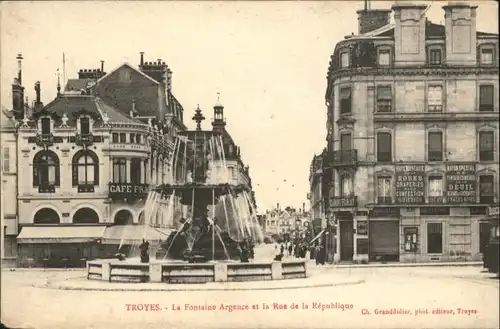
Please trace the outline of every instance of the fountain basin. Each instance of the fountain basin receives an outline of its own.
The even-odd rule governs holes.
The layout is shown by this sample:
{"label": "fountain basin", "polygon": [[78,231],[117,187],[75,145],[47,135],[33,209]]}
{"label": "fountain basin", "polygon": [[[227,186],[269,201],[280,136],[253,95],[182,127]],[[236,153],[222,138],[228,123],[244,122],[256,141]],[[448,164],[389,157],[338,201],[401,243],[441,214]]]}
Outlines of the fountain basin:
{"label": "fountain basin", "polygon": [[152,261],[148,263],[104,259],[87,262],[88,279],[112,282],[161,282],[173,284],[205,283],[212,282],[227,282],[260,281],[303,278],[307,278],[307,264],[305,260],[242,263],[238,262],[220,262],[194,263],[163,261]]}

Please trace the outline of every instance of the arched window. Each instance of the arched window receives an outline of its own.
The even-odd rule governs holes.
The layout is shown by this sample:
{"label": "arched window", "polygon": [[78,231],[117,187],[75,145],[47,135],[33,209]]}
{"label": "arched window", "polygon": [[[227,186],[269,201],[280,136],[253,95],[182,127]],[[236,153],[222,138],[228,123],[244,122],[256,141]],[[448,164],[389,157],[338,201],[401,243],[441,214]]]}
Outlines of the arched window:
{"label": "arched window", "polygon": [[96,154],[89,150],[81,150],[76,153],[72,160],[72,165],[73,171],[72,180],[73,186],[84,185],[99,185],[99,160]]}
{"label": "arched window", "polygon": [[58,156],[54,152],[47,150],[41,151],[35,155],[33,162],[33,186],[60,186],[60,165]]}
{"label": "arched window", "polygon": [[93,209],[89,208],[82,208],[78,210],[77,210],[73,216],[73,223],[77,224],[81,224],[86,223],[84,224],[93,223],[99,223],[99,219],[98,215]]}
{"label": "arched window", "polygon": [[43,208],[39,210],[38,210],[34,216],[33,221],[36,224],[56,224],[60,223],[60,219],[58,213],[54,210],[50,208]]}
{"label": "arched window", "polygon": [[133,217],[132,213],[129,210],[123,209],[116,213],[114,220],[115,225],[132,225],[133,223]]}

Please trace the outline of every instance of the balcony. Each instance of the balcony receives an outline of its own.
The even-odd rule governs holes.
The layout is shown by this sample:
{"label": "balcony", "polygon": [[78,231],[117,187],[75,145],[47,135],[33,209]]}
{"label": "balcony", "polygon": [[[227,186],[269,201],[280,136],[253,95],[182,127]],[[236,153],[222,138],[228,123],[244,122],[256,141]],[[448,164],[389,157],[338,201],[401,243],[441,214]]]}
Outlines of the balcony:
{"label": "balcony", "polygon": [[392,204],[392,197],[378,197],[377,200],[377,204],[382,205],[387,205]]}
{"label": "balcony", "polygon": [[333,151],[331,157],[331,164],[333,167],[346,166],[353,166],[357,165],[357,152],[356,148],[351,150],[343,150]]}
{"label": "balcony", "polygon": [[428,199],[428,204],[442,204],[444,203],[444,199],[443,196],[429,196]]}
{"label": "balcony", "polygon": [[357,196],[343,196],[341,197],[331,197],[330,200],[330,208],[352,208],[357,206]]}
{"label": "balcony", "polygon": [[51,133],[45,134],[41,133],[43,134],[37,134],[36,139],[36,143],[38,146],[47,147],[52,146],[54,143],[54,135]]}
{"label": "balcony", "polygon": [[76,145],[81,146],[87,147],[92,145],[94,143],[94,139],[92,134],[88,133],[90,134],[76,134],[76,137],[75,141]]}
{"label": "balcony", "polygon": [[81,184],[80,186],[79,184],[77,188],[78,192],[79,193],[93,193],[95,190],[93,185],[91,184]]}
{"label": "balcony", "polygon": [[486,112],[479,111],[469,112],[446,112],[446,109],[441,108],[441,111],[436,111],[438,108],[430,108],[428,112],[409,113],[399,112],[393,112],[389,113],[383,112],[376,112],[374,116],[374,122],[385,123],[383,122],[388,122],[392,123],[397,122],[459,122],[485,122],[498,122],[498,111]]}
{"label": "balcony", "polygon": [[41,184],[43,185],[39,185],[38,189],[39,193],[55,193],[55,185],[53,184]]}

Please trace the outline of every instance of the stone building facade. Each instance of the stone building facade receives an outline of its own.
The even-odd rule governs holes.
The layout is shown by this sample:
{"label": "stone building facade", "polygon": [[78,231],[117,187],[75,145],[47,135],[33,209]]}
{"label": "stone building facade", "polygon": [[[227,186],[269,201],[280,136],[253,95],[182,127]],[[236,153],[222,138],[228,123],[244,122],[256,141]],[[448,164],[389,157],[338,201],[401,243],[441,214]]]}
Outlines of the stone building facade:
{"label": "stone building facade", "polygon": [[337,43],[330,63],[326,96],[328,111],[328,126],[327,167],[333,169],[332,184],[334,188],[328,197],[330,213],[326,228],[336,236],[330,249],[335,251],[335,261],[392,261],[415,262],[466,260],[479,260],[487,238],[485,219],[487,207],[498,204],[498,140],[499,136],[498,35],[476,31],[476,6],[463,3],[443,6],[444,25],[434,24],[425,17],[426,6],[406,3],[393,4],[394,24],[389,24],[391,11],[358,12],[360,32]]}

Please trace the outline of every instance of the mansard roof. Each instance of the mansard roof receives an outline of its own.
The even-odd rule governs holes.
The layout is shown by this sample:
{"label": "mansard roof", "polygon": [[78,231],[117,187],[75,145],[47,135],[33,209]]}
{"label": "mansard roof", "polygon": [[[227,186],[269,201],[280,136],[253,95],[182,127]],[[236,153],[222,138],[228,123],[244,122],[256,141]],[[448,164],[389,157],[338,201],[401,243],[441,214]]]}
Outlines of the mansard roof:
{"label": "mansard roof", "polygon": [[34,113],[34,117],[44,114],[56,116],[58,118],[62,118],[65,113],[68,118],[68,124],[70,125],[76,121],[79,115],[83,114],[87,114],[91,116],[96,120],[103,122],[103,116],[107,115],[109,122],[122,123],[145,124],[137,119],[131,118],[118,109],[106,103],[101,99],[92,95],[67,95],[63,94],[58,97],[38,111]]}
{"label": "mansard roof", "polygon": [[[427,20],[426,25],[426,37],[431,38],[445,38],[446,34],[444,25],[432,23],[431,21]],[[360,35],[359,37],[371,37],[369,36],[376,37],[394,37],[394,24],[388,24],[376,30]],[[498,34],[478,31],[476,33],[477,37],[498,36]]]}

